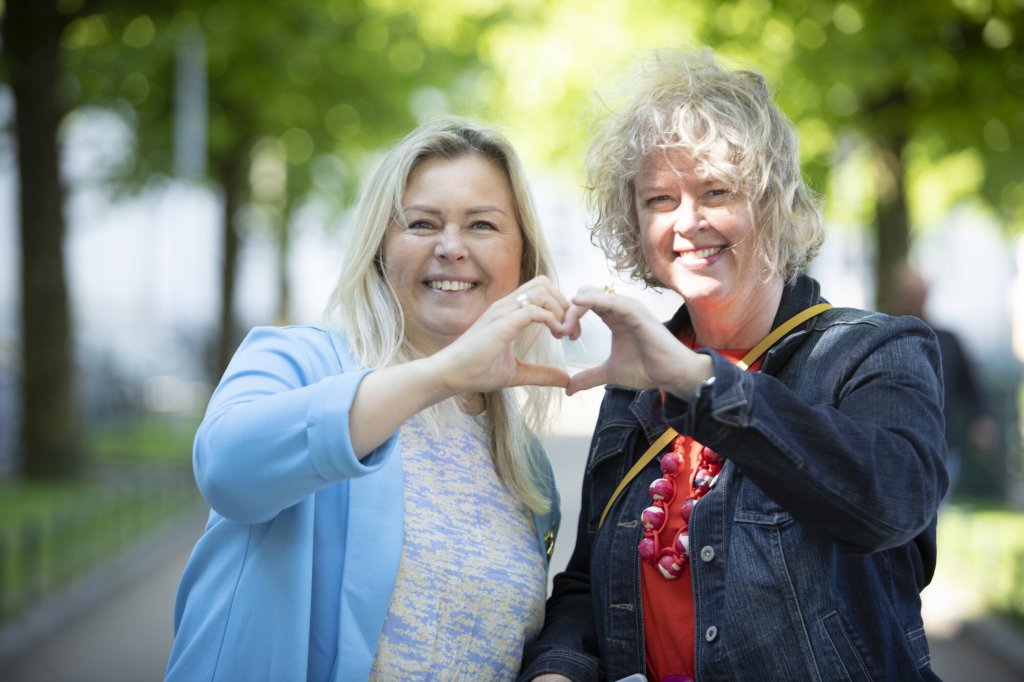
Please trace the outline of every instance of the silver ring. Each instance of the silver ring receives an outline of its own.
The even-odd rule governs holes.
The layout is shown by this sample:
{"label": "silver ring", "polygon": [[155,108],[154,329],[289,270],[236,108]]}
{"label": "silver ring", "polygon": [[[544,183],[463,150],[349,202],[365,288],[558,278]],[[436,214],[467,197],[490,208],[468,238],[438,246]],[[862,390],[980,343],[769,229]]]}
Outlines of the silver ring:
{"label": "silver ring", "polygon": [[526,306],[531,304],[532,302],[528,294],[526,293],[521,293],[515,299],[521,309]]}

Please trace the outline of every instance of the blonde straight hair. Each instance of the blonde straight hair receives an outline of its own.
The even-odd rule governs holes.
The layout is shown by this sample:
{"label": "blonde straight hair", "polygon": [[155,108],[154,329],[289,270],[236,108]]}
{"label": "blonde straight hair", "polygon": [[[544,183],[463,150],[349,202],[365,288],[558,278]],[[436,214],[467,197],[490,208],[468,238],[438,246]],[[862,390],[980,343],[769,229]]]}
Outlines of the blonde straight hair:
{"label": "blonde straight hair", "polygon": [[[326,324],[344,336],[356,362],[365,367],[388,367],[423,357],[406,339],[403,312],[391,283],[386,279],[382,263],[384,238],[391,224],[403,219],[402,203],[409,177],[422,162],[432,158],[455,159],[474,154],[497,165],[508,178],[523,240],[520,284],[542,274],[556,282],[552,258],[539,226],[520,159],[507,139],[495,130],[456,116],[432,117],[413,130],[385,156],[364,187],[350,224],[350,240],[342,261],[340,276],[325,309]],[[491,420],[491,455],[499,479],[530,510],[540,514],[550,510],[554,491],[545,487],[547,462],[539,448],[533,447],[534,432],[542,430],[547,424],[558,397],[554,389],[538,387],[525,387],[485,393],[485,407]],[[562,362],[558,346],[546,329],[533,325],[517,338],[515,350],[525,361],[559,366]],[[459,408],[455,398],[420,413],[428,426],[441,434],[447,416]]]}

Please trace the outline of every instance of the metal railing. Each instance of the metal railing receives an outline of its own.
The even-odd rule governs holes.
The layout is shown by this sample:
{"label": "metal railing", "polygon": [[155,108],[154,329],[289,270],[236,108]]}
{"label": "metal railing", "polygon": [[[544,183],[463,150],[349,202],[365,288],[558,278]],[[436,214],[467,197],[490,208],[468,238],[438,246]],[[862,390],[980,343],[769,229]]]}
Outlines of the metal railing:
{"label": "metal railing", "polygon": [[178,468],[140,468],[134,470],[107,472],[66,497],[0,530],[0,626],[12,620],[25,610],[73,582],[78,577],[111,561],[135,542],[187,511],[194,510],[201,501],[190,470]]}

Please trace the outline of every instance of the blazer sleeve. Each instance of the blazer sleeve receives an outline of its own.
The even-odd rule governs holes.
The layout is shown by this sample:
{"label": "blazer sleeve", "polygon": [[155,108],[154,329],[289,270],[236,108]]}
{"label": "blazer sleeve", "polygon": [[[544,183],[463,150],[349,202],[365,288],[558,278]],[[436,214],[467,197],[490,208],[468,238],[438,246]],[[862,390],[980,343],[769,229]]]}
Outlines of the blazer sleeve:
{"label": "blazer sleeve", "polygon": [[372,473],[381,467],[397,445],[397,432],[361,461],[353,452],[349,430],[349,412],[360,383],[371,370],[363,369],[344,372],[326,331],[301,327],[259,327],[251,331],[235,354],[213,396],[194,440],[193,467],[200,491],[213,509],[225,518],[244,523],[263,522],[329,484]]}

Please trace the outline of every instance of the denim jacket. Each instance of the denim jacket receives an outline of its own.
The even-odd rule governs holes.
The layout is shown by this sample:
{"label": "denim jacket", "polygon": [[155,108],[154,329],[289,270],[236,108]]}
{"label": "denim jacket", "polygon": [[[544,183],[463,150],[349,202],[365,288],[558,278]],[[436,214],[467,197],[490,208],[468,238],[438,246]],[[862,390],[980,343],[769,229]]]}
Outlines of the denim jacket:
{"label": "denim jacket", "polygon": [[[894,318],[861,310],[834,308],[797,327],[765,354],[760,373],[742,371],[713,350],[714,376],[691,396],[668,396],[663,407],[657,391],[607,386],[586,465],[576,547],[565,571],[555,577],[542,635],[525,651],[522,680],[550,671],[578,680],[616,679],[646,671],[638,544],[642,537],[640,513],[650,502],[647,486],[661,474],[655,459],[617,498],[600,530],[597,523],[609,497],[629,468],[669,424],[728,458],[717,481],[693,511],[690,521],[690,548],[695,609],[695,668],[700,680],[935,680],[920,612],[920,592],[931,580],[936,560],[935,513],[947,486],[939,356],[932,331],[916,317]],[[823,301],[816,281],[799,275],[785,290],[773,328],[806,307]],[[668,324],[673,332],[689,323],[684,306]]]}

